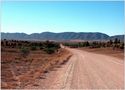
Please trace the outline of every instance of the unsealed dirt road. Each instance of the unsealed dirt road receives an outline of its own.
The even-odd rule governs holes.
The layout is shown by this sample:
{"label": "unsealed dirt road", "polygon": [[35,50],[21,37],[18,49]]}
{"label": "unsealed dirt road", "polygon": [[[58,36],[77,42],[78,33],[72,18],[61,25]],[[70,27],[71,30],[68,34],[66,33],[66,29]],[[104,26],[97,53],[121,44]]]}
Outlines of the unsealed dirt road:
{"label": "unsealed dirt road", "polygon": [[124,66],[124,62],[123,60],[119,60],[116,58],[104,55],[96,54],[75,49],[70,49],[68,48],[69,51],[71,51],[73,55],[72,56],[68,62],[64,65],[60,66],[62,67],[56,66],[58,67],[54,69],[50,72],[48,74],[47,72],[45,76],[41,76],[41,79],[37,79],[34,85],[30,85],[25,87],[25,88],[42,89],[123,89],[124,83],[124,71],[123,73]]}

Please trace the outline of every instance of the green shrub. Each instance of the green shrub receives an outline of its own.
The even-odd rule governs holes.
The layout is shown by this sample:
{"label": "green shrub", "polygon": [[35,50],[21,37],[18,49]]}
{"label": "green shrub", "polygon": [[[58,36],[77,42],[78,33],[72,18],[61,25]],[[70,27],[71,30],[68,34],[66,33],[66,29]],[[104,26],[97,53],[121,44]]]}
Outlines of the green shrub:
{"label": "green shrub", "polygon": [[42,46],[40,46],[40,50],[43,50],[45,48]]}
{"label": "green shrub", "polygon": [[35,46],[31,46],[31,50],[34,50],[32,51],[37,50],[37,47]]}
{"label": "green shrub", "polygon": [[60,48],[60,44],[58,43],[48,41],[44,42],[44,43],[42,47],[40,47],[40,49],[45,51],[46,53],[51,54],[58,50]]}
{"label": "green shrub", "polygon": [[28,48],[24,47],[22,47],[21,50],[21,55],[24,57],[26,57],[30,52]]}
{"label": "green shrub", "polygon": [[44,48],[44,51],[49,54],[51,54],[55,52],[56,50],[56,48],[52,47],[54,48]]}

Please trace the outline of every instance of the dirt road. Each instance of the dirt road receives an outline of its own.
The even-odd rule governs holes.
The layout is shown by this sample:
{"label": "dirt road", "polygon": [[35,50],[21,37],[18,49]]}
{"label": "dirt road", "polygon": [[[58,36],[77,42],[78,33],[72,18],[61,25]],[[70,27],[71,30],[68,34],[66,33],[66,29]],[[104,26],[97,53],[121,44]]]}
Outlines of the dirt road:
{"label": "dirt road", "polygon": [[124,84],[123,84],[124,79],[123,72],[124,65],[123,60],[119,60],[116,58],[104,55],[96,54],[79,50],[75,49],[67,49],[73,53],[73,54],[69,61],[64,65],[60,67],[59,66],[49,73],[45,73],[47,74],[44,76],[40,76],[43,78],[41,79],[36,80],[35,85],[30,85],[24,88],[32,88],[36,89],[40,88],[53,89],[123,89]]}

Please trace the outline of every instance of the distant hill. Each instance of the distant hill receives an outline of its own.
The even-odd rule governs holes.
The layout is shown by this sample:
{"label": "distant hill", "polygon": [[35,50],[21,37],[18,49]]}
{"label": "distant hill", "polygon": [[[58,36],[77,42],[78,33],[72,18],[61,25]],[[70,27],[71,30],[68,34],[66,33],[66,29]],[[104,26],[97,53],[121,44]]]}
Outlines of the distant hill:
{"label": "distant hill", "polygon": [[38,33],[34,33],[29,35],[24,33],[3,33],[2,31],[1,35],[1,39],[12,39],[23,40],[27,39],[28,40],[105,40],[119,38],[120,40],[124,40],[124,35],[120,35],[112,36],[111,37],[106,34],[97,32],[93,33],[91,32],[85,33],[87,32],[74,33],[76,32],[66,32],[58,33],[48,32]]}
{"label": "distant hill", "polygon": [[121,39],[119,40],[124,41],[124,35],[114,35],[116,36],[111,36],[110,39],[113,40],[116,38]]}

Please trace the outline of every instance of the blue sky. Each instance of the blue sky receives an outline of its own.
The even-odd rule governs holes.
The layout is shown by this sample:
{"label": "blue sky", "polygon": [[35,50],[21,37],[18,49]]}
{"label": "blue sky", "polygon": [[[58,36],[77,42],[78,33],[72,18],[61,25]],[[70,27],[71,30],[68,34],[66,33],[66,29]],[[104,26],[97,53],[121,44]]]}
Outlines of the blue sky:
{"label": "blue sky", "polygon": [[58,1],[47,1],[49,2],[41,1],[5,1],[7,2],[2,2],[2,9],[1,26],[2,32],[22,32],[30,34],[33,33],[39,33],[47,31],[52,32],[100,32],[105,33],[109,35],[113,35],[122,34],[124,33],[124,3],[119,1],[92,1],[80,1],[64,1],[66,2]]}

